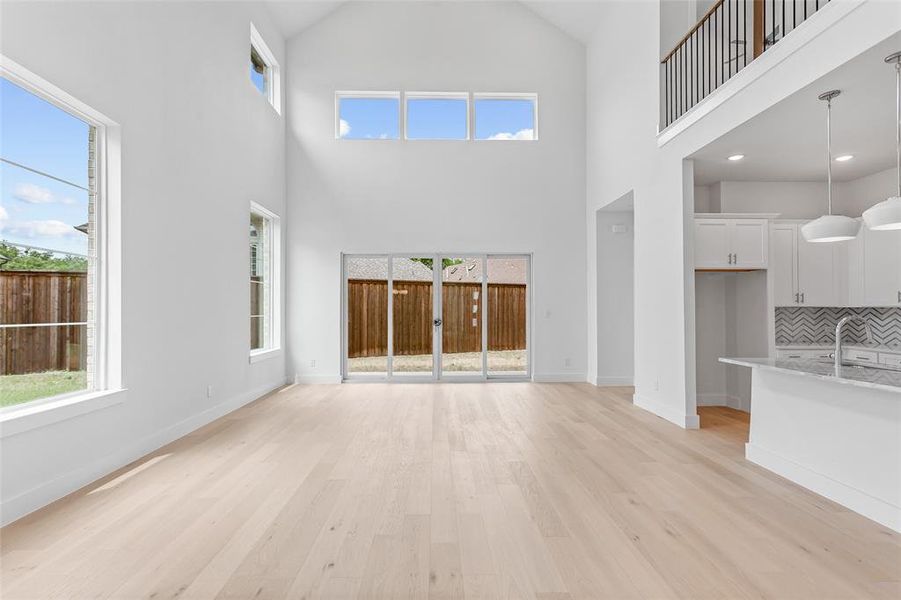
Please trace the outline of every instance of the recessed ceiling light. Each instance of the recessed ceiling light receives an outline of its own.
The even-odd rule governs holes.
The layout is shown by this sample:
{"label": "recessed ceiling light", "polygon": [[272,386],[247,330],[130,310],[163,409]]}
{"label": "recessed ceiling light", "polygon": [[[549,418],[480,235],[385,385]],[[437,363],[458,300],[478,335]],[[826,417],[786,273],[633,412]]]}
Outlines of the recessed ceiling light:
{"label": "recessed ceiling light", "polygon": [[736,154],[728,157],[729,162],[730,161],[737,161],[742,160],[745,156],[742,154]]}
{"label": "recessed ceiling light", "polygon": [[854,156],[850,154],[845,154],[847,155],[841,155],[835,158],[835,161],[840,162],[845,162],[850,160],[854,158]]}

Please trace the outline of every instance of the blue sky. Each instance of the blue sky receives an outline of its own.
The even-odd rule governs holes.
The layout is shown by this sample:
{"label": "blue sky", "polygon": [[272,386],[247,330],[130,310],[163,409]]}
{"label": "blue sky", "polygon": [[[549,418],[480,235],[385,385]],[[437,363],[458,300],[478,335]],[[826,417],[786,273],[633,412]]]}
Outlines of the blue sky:
{"label": "blue sky", "polygon": [[[396,98],[341,98],[339,106],[339,136],[345,139],[398,139],[400,135],[400,101]],[[411,139],[466,139],[466,101],[461,99],[431,98],[429,99],[408,99],[407,137]],[[526,99],[484,99],[475,101],[475,139],[532,139],[534,127],[533,118],[533,101]]]}
{"label": "blue sky", "polygon": [[[0,155],[4,158],[50,174],[87,188],[88,135],[89,125],[5,79],[0,78]],[[87,255],[87,236],[71,227],[88,221],[88,193],[83,190],[2,162],[0,166],[0,238],[13,242]]]}

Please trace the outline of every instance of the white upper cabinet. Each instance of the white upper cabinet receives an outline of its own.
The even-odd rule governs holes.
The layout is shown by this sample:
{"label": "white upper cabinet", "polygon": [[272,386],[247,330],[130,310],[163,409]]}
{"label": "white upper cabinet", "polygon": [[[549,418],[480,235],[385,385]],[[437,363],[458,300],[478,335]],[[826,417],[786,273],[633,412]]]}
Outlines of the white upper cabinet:
{"label": "white upper cabinet", "polygon": [[901,231],[877,231],[869,230],[864,227],[862,233],[863,245],[862,277],[855,278],[859,285],[862,279],[863,290],[861,295],[864,304],[868,306],[901,306]]}
{"label": "white upper cabinet", "polygon": [[843,252],[842,244],[822,243],[810,243],[804,240],[800,230],[800,225],[795,223],[774,223],[772,227],[772,258],[771,265],[774,290],[774,302],[776,306],[838,306],[844,304],[841,291],[841,278],[839,274],[839,264],[843,264],[840,254]]}
{"label": "white upper cabinet", "polygon": [[794,306],[797,302],[798,285],[797,280],[797,226],[792,224],[773,224],[771,232],[771,240],[772,248],[770,266],[772,280],[774,288],[774,302],[776,306]]}
{"label": "white upper cabinet", "polygon": [[696,218],[695,223],[695,269],[737,270],[748,269],[763,269],[767,268],[768,248],[768,223],[766,219]]}

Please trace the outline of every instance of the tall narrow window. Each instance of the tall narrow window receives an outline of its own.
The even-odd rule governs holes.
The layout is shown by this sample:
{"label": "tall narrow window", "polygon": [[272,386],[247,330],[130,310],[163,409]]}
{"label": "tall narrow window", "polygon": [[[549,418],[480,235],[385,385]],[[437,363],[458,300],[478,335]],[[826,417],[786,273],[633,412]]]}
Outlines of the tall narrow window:
{"label": "tall narrow window", "polygon": [[251,37],[249,70],[250,80],[253,85],[263,96],[267,98],[270,104],[280,113],[280,69],[275,57],[252,22],[250,28]]}
{"label": "tall narrow window", "polygon": [[524,141],[537,140],[537,104],[538,100],[536,94],[474,94],[475,140]]}
{"label": "tall narrow window", "polygon": [[5,407],[95,388],[97,367],[95,347],[97,282],[97,129],[88,123],[5,78],[0,78],[0,95],[3,99],[0,123],[0,172],[3,181],[0,202],[0,313],[0,406]]}
{"label": "tall narrow window", "polygon": [[252,360],[279,348],[278,303],[279,294],[278,287],[279,218],[273,213],[255,203],[251,205],[249,234],[250,284],[250,348]]}
{"label": "tall narrow window", "polygon": [[400,94],[395,92],[337,92],[336,97],[336,118],[335,131],[337,139],[360,140],[397,140],[400,136]]}

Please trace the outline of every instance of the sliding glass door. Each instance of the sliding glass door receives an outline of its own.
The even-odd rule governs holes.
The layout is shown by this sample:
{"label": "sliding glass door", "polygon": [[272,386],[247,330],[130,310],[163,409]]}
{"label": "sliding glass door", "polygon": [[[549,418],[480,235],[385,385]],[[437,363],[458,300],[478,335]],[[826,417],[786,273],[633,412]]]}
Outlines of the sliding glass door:
{"label": "sliding glass door", "polygon": [[420,381],[477,381],[489,378],[528,378],[531,374],[529,344],[530,257],[526,255],[462,254],[344,255],[343,260],[344,309],[343,332],[344,375],[346,379]]}

